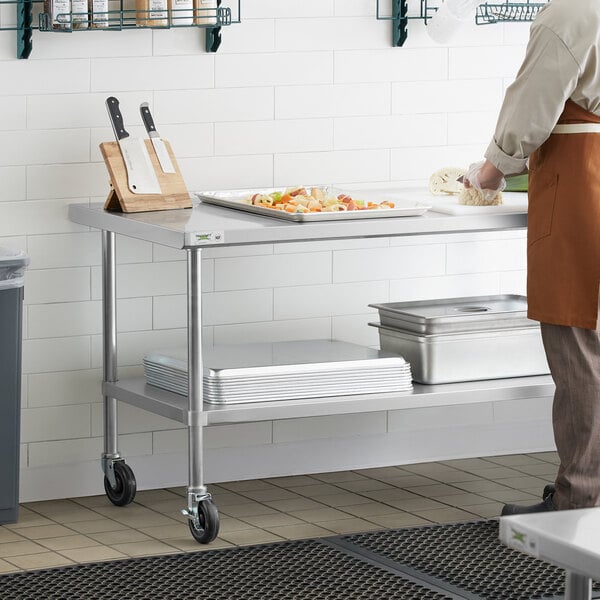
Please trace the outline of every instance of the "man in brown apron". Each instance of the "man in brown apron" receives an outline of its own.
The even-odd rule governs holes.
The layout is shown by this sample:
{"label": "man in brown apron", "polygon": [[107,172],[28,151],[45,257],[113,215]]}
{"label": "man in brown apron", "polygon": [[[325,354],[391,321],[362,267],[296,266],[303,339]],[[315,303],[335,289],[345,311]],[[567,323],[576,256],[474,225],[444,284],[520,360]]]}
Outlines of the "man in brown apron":
{"label": "man in brown apron", "polygon": [[525,60],[514,83],[508,88],[499,117],[494,139],[485,153],[486,161],[475,168],[466,184],[489,190],[501,189],[504,175],[522,172],[529,161],[529,200],[527,246],[528,266],[527,289],[529,318],[540,321],[543,342],[556,389],[553,406],[553,427],[560,463],[555,486],[546,486],[543,502],[532,506],[505,505],[502,515],[600,506],[600,333],[598,329],[600,278],[600,3],[596,0],[553,0],[539,14],[532,25]]}

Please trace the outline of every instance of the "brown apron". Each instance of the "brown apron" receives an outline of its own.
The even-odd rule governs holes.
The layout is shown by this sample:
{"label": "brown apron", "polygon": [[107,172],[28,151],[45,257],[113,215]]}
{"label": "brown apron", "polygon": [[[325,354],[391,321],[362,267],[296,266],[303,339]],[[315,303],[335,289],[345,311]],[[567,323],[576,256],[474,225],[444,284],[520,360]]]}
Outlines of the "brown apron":
{"label": "brown apron", "polygon": [[[597,329],[600,279],[600,132],[569,133],[552,133],[545,143],[529,157],[529,199],[527,245],[528,267],[527,289],[528,299],[528,317],[546,323],[591,329]],[[577,123],[600,124],[600,118],[569,100],[559,120],[559,125]]]}

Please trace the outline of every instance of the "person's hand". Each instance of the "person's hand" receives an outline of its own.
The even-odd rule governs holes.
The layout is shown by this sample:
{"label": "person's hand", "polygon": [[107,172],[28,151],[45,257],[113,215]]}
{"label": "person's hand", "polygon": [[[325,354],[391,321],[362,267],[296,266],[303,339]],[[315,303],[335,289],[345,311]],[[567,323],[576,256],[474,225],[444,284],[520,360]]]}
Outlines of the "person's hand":
{"label": "person's hand", "polygon": [[486,200],[490,200],[495,196],[497,192],[501,191],[506,187],[506,183],[503,172],[499,171],[490,161],[486,160],[470,165],[463,179],[463,183],[466,188],[473,187],[481,192]]}

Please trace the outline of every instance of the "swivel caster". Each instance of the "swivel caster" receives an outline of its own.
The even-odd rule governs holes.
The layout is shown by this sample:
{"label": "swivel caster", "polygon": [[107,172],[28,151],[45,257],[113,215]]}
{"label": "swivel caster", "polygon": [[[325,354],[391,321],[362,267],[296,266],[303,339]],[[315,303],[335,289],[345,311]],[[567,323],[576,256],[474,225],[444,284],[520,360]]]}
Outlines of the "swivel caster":
{"label": "swivel caster", "polygon": [[104,489],[109,500],[116,506],[125,506],[134,500],[136,493],[136,481],[132,469],[122,460],[114,461],[113,468],[116,483],[116,487],[113,488],[107,476],[104,477]]}
{"label": "swivel caster", "polygon": [[196,516],[188,514],[189,518],[189,526],[192,536],[198,543],[207,544],[211,542],[217,537],[219,530],[219,516],[217,508],[210,498],[198,502],[197,512]]}

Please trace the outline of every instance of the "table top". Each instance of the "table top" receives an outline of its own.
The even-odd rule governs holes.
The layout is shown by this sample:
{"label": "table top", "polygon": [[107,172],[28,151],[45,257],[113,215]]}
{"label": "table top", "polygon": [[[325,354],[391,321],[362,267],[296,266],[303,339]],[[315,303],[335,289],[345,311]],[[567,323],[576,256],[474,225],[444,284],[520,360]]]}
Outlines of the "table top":
{"label": "table top", "polygon": [[504,517],[500,518],[500,539],[504,544],[568,570],[600,580],[600,507],[593,508],[548,512]]}
{"label": "table top", "polygon": [[[336,221],[304,222],[297,223],[197,202],[192,209],[131,213],[110,212],[104,210],[102,204],[73,204],[69,206],[69,218],[76,223],[125,235],[175,248],[231,246],[235,245],[354,238],[360,238],[481,231],[494,231],[525,228],[527,224],[527,212],[495,212],[493,207],[482,207],[468,214],[452,215],[429,211],[421,216],[389,217]],[[433,197],[423,188],[405,188],[393,190],[396,196],[400,193],[408,200],[431,205]]]}

